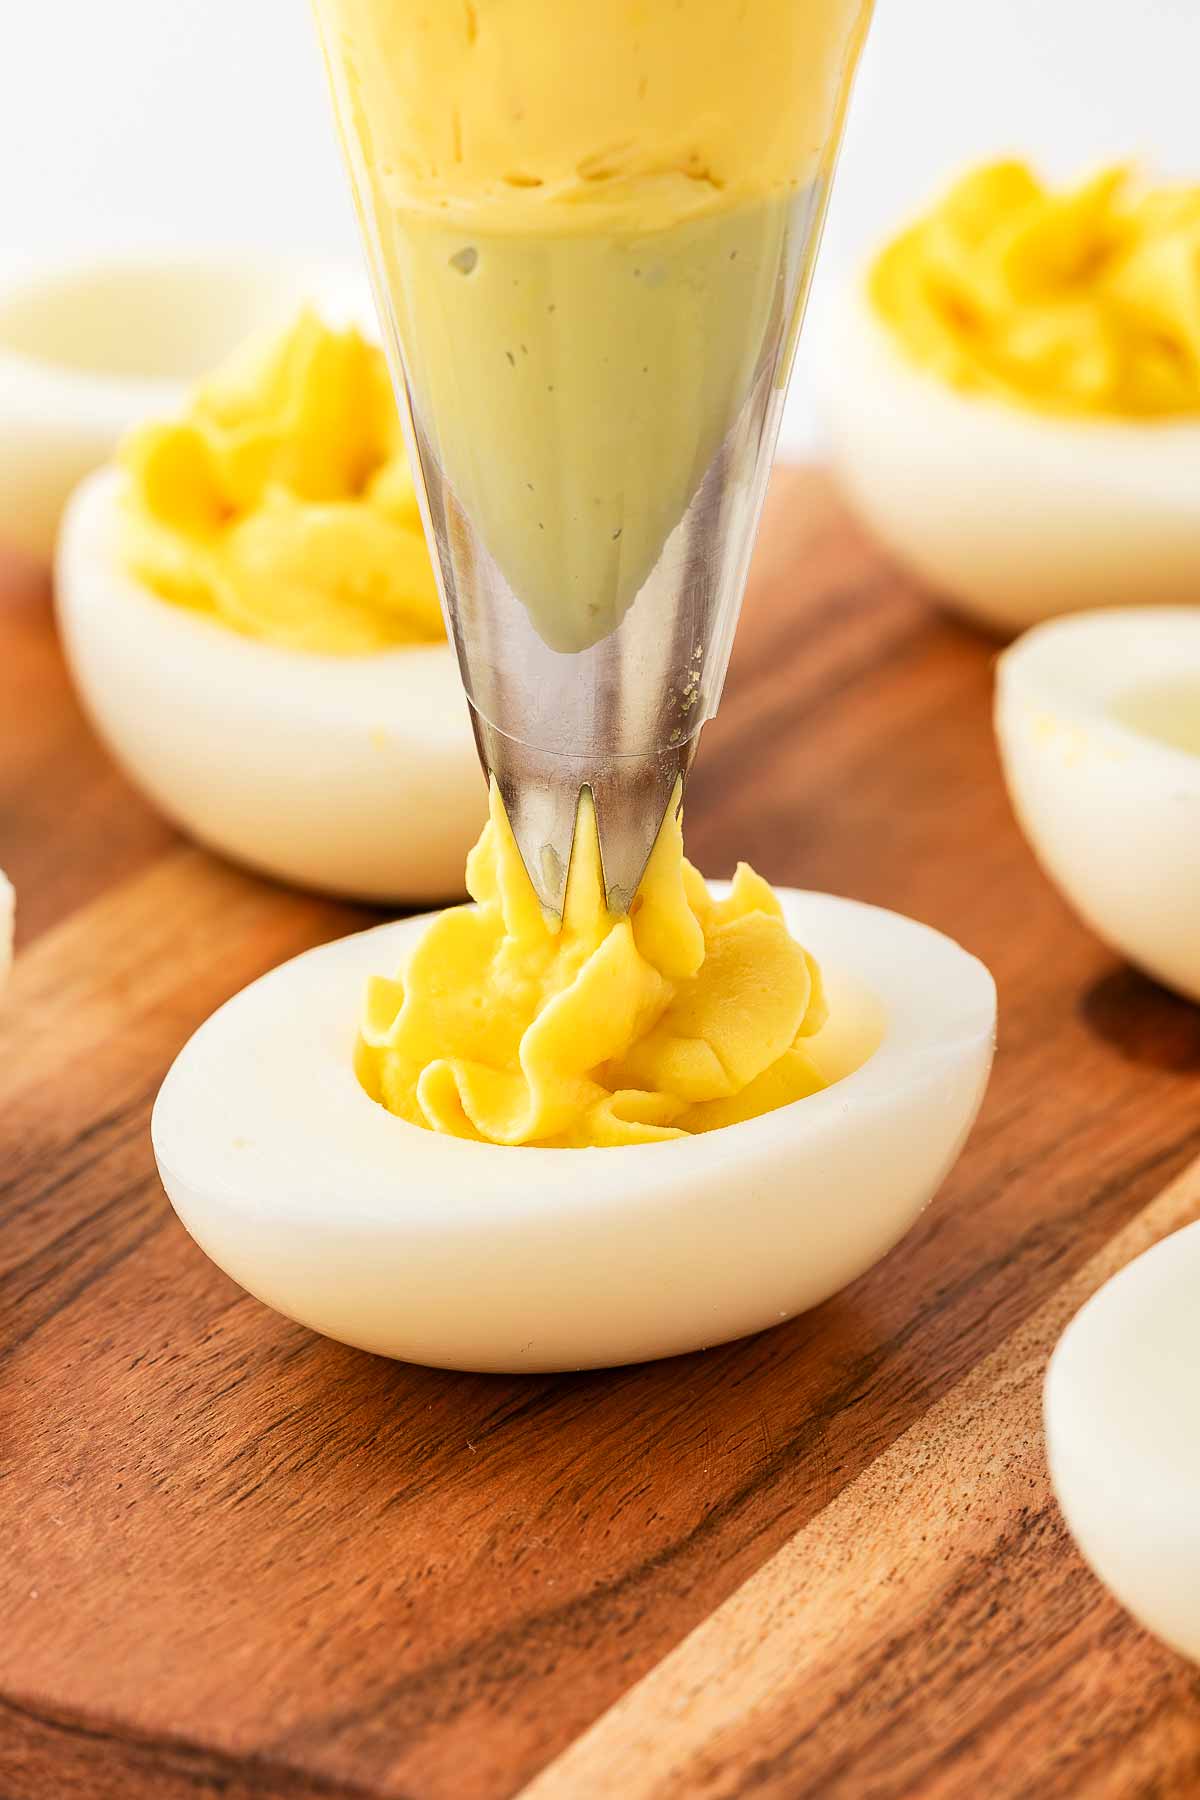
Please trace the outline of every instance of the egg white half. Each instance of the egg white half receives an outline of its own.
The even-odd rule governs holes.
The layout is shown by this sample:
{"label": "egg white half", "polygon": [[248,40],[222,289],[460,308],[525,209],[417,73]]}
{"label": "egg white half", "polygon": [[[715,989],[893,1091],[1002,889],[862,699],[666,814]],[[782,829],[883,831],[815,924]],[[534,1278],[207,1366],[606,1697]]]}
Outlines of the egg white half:
{"label": "egg white half", "polygon": [[1200,1221],[1169,1236],[1129,1264],[1097,1292],[1066,1329],[1050,1362],[1045,1389],[1045,1421],[1051,1478],[1066,1520],[1088,1564],[1142,1624],[1184,1655],[1200,1660]]}
{"label": "egg white half", "polygon": [[947,602],[994,630],[1010,634],[1061,612],[1115,605],[1185,603],[1200,593],[1200,508],[1196,498],[1200,448],[1200,422],[1140,422],[1059,418],[990,397],[963,394],[910,362],[874,315],[861,280],[847,286],[821,322],[822,351],[816,365],[834,463],[844,489],[863,520],[902,564]]}
{"label": "egg white half", "polygon": [[1113,610],[1050,622],[1028,633],[998,660],[995,723],[1006,778],[1016,815],[1042,867],[1097,935],[1148,973],[1193,999],[1200,1000],[1200,757],[1132,728],[1114,713],[1122,698],[1160,683],[1193,682],[1200,710],[1200,608]]}
{"label": "egg white half", "polygon": [[710,1134],[648,1145],[578,1151],[491,1147],[428,1133],[389,1114],[367,1096],[353,1070],[360,997],[369,974],[394,971],[425,924],[410,918],[324,946],[275,969],[227,1003],[188,1042],[166,1078],[155,1107],[151,1134],[163,1184],[187,1230],[226,1273],[278,1311],[340,1341],[396,1358],[451,1368],[519,1372],[613,1365],[693,1350],[764,1328],[822,1301],[868,1268],[907,1231],[955,1161],[982,1100],[993,1053],[996,989],[986,968],[947,938],[899,915],[827,895],[779,890],[791,931],[820,958],[830,994],[831,1027],[810,1041],[833,1074],[856,1064],[863,1044],[875,1052],[825,1091],[764,1116]]}
{"label": "egg white half", "polygon": [[255,641],[154,595],[123,571],[117,553],[119,475],[107,469],[88,478],[69,503],[58,547],[56,601],[62,642],[77,688],[96,729],[124,770],[163,812],[201,842],[252,868],[292,883],[359,899],[421,902],[461,894],[465,859],[486,818],[486,795],[453,653],[444,643],[347,658],[308,654]]}

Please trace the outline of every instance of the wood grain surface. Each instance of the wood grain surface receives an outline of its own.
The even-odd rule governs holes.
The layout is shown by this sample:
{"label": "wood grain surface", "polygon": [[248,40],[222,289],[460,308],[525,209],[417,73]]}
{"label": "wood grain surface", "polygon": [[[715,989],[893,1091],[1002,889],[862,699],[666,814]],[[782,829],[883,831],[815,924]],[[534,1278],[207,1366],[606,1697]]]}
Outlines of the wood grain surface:
{"label": "wood grain surface", "polygon": [[166,1800],[199,1795],[444,1800],[545,1796],[1182,1796],[1200,1793],[1200,1676],[1134,1627],[1087,1573],[1066,1538],[1045,1484],[1037,1390],[1052,1337],[1086,1292],[1141,1245],[1200,1211],[1200,1178],[1179,1175],[1200,1151],[1200,1014],[1127,969],[1083,930],[1039,876],[1007,813],[989,728],[992,645],[935,612],[856,531],[819,475],[789,471],[776,478],[722,713],[710,728],[688,798],[689,852],[712,875],[744,855],[774,880],[831,889],[900,908],[950,932],[991,965],[1001,990],[1001,1048],[985,1112],[955,1174],[909,1239],[841,1297],[773,1332],[695,1357],[607,1373],[516,1379],[454,1375],[392,1364],[328,1343],[262,1309],[207,1263],[175,1222],[157,1183],[146,1126],[155,1088],[186,1035],[220,1000],[282,957],[372,920],[371,914],[249,878],[178,840],[115,775],[76,711],[55,648],[44,581],[11,569],[0,577],[0,860],[19,886],[19,954],[0,1025],[0,1800]]}

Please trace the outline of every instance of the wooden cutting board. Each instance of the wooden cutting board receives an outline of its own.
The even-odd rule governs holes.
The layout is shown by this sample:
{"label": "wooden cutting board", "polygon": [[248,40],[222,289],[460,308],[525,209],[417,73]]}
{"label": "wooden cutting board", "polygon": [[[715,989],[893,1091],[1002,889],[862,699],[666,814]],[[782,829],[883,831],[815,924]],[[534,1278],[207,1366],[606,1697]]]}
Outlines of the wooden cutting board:
{"label": "wooden cutting board", "polygon": [[1056,1331],[1100,1278],[1162,1232],[1200,1213],[1200,1174],[1179,1175],[1200,1150],[1200,1013],[1131,972],[1084,931],[1040,877],[1007,812],[988,721],[994,646],[933,610],[853,527],[819,474],[777,476],[721,716],[709,730],[688,803],[690,854],[715,875],[744,855],[775,881],[833,889],[904,910],[951,933],[990,964],[1000,984],[1002,1042],[987,1106],[959,1167],[917,1229],[882,1265],[822,1309],[750,1341],[652,1366],[566,1377],[478,1378],[394,1365],[326,1342],[266,1311],[210,1266],[177,1225],[156,1182],[146,1124],[156,1086],[183,1039],[219,1001],[273,963],[372,916],[250,878],[187,845],[149,812],[98,751],[70,696],[54,642],[44,580],[9,569],[0,580],[0,856],[19,888],[19,958],[0,1012],[0,1795],[5,1800],[99,1800],[329,1796],[430,1800],[612,1796],[1178,1796],[1200,1793],[1200,1676],[1136,1629],[1087,1573],[1066,1537],[1045,1483],[1038,1383]]}

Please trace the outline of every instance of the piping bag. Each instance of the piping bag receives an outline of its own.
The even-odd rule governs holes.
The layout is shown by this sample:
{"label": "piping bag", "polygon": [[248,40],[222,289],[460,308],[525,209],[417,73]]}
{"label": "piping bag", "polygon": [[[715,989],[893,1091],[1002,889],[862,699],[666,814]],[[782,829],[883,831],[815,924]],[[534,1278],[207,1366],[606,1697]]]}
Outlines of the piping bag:
{"label": "piping bag", "polygon": [[497,782],[532,885],[547,913],[561,915],[580,794],[593,796],[608,905],[619,912],[631,904],[666,810],[688,772],[702,727],[720,700],[853,75],[869,18],[866,0],[314,0],[337,119],[446,616],[485,773]]}

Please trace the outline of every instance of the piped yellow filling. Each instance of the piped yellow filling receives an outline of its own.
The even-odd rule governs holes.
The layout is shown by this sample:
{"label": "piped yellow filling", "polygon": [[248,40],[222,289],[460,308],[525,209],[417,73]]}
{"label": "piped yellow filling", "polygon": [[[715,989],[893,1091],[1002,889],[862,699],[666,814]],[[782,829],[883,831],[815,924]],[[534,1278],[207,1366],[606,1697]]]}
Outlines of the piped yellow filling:
{"label": "piped yellow filling", "polygon": [[1200,413],[1200,185],[1141,189],[1125,167],[1106,169],[1076,188],[1052,192],[1020,162],[997,162],[965,175],[932,210],[887,246],[870,269],[869,293],[873,308],[911,359],[957,388],[991,394],[1048,412],[1142,419]]}
{"label": "piped yellow filling", "polygon": [[184,418],[140,428],[125,443],[120,458],[127,476],[120,549],[127,570],[163,599],[192,608],[249,636],[291,649],[351,656],[443,638],[437,591],[384,357],[355,330],[333,330],[307,310],[282,338],[248,348],[199,390]]}
{"label": "piped yellow filling", "polygon": [[745,864],[739,865],[729,897],[717,902],[684,856],[678,805],[670,807],[629,915],[612,914],[605,903],[595,815],[587,792],[582,796],[561,928],[546,919],[530,885],[498,792],[493,787],[489,822],[468,861],[466,882],[474,902],[437,916],[415,947],[398,979],[375,977],[369,985],[358,1056],[359,1077],[372,1096],[409,1123],[453,1136],[505,1145],[592,1147],[650,1142],[700,1132],[747,1119],[813,1093],[826,1083],[804,1045],[827,1018],[818,965],[790,935],[773,890]]}

